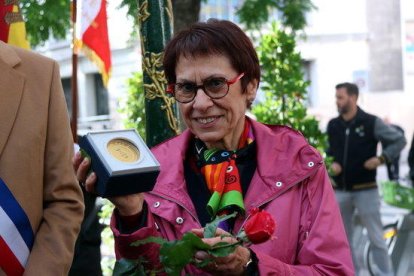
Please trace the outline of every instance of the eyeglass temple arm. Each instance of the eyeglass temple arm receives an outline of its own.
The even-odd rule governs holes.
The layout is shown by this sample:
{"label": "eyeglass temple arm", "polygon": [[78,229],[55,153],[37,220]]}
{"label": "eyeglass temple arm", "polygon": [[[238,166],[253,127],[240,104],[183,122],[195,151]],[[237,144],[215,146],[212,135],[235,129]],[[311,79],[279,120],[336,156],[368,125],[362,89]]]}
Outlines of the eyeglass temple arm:
{"label": "eyeglass temple arm", "polygon": [[242,73],[238,76],[232,80],[227,81],[227,84],[231,85],[232,84],[233,84],[242,78],[245,74],[244,72]]}

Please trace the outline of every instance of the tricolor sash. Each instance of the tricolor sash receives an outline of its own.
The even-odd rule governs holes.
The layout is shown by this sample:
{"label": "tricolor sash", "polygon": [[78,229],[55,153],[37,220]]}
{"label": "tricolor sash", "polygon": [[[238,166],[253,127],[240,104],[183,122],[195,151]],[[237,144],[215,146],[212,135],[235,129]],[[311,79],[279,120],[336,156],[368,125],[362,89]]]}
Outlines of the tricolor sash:
{"label": "tricolor sash", "polygon": [[30,222],[25,212],[15,198],[2,179],[0,177],[0,268],[8,275],[22,275],[28,259],[34,240],[34,234],[30,224]]}

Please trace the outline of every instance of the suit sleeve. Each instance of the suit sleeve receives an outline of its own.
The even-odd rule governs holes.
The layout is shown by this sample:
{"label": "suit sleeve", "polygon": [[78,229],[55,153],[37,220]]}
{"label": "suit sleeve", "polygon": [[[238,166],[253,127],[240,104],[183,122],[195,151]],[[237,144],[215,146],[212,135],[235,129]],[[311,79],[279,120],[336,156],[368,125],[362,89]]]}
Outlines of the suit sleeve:
{"label": "suit sleeve", "polygon": [[[149,209],[146,213],[146,217],[142,217],[140,218],[142,225],[134,232],[126,234],[121,232],[118,221],[120,220],[116,210],[114,210],[111,219],[110,227],[114,234],[116,259],[118,260],[122,258],[129,259],[138,259],[142,256],[146,261],[145,269],[154,270],[161,269],[161,265],[159,261],[159,245],[154,243],[149,243],[139,246],[132,246],[131,244],[136,241],[145,239],[151,236],[154,237],[162,237],[155,226],[155,219]],[[147,202],[143,204],[147,206]],[[137,223],[138,226],[141,223]]]}
{"label": "suit sleeve", "polygon": [[43,218],[36,234],[34,244],[25,270],[26,275],[67,275],[73,256],[75,242],[79,232],[84,210],[82,194],[72,167],[73,143],[69,125],[69,120],[57,63],[53,61],[53,65],[49,67],[45,65],[43,69],[46,73],[48,69],[52,76],[49,89],[49,98],[46,140],[44,155],[45,162],[43,175]]}

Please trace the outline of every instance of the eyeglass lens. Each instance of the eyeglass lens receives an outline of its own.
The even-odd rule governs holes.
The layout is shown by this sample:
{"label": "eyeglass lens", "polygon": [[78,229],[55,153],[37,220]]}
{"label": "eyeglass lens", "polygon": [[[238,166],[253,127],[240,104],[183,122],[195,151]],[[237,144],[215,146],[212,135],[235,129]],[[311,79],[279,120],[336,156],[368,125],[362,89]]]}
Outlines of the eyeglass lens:
{"label": "eyeglass lens", "polygon": [[196,96],[197,90],[201,88],[208,96],[214,99],[220,98],[225,96],[229,90],[229,86],[225,78],[210,78],[205,80],[204,80],[202,85],[197,85],[191,82],[179,83],[175,84],[174,90],[176,99],[181,102],[191,101]]}

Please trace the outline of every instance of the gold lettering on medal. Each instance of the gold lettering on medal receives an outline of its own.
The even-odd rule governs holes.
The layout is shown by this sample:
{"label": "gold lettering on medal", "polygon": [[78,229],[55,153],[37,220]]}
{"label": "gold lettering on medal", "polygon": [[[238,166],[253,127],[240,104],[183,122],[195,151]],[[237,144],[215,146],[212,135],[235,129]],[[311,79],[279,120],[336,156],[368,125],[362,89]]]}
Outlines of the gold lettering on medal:
{"label": "gold lettering on medal", "polygon": [[138,161],[140,154],[139,149],[132,143],[124,139],[118,138],[109,141],[107,145],[108,152],[112,155],[111,156],[118,160],[122,162],[132,163]]}

